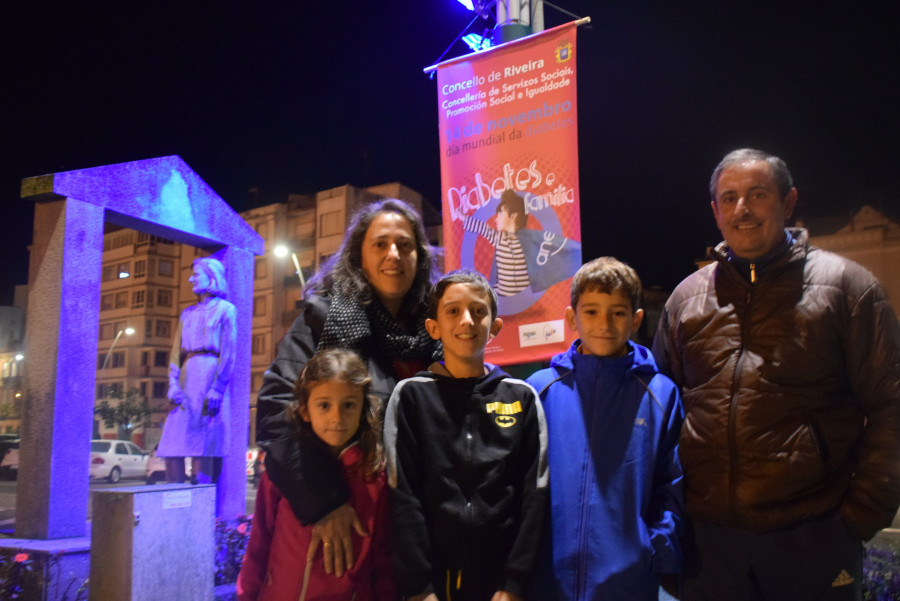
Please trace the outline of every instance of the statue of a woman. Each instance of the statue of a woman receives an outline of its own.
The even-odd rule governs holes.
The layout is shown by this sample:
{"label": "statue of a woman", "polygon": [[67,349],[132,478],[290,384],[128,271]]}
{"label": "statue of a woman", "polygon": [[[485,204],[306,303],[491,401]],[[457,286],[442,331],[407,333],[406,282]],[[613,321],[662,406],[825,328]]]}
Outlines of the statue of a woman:
{"label": "statue of a woman", "polygon": [[193,475],[199,483],[216,482],[221,468],[221,458],[224,454],[224,438],[230,415],[229,383],[232,374],[236,321],[235,306],[226,300],[227,288],[223,265],[214,258],[198,258],[193,263],[193,273],[189,280],[199,301],[182,311],[170,359],[168,399],[174,407],[167,418],[157,452],[158,456],[166,458],[167,481],[185,482],[185,457],[193,457]]}

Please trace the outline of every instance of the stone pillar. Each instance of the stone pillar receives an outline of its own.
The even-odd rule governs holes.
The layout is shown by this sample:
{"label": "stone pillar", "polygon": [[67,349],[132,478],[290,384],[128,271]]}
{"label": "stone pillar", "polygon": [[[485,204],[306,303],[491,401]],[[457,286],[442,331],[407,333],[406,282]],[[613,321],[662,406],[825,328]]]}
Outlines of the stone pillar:
{"label": "stone pillar", "polygon": [[[51,194],[31,197],[37,200],[29,272],[29,297],[26,321],[26,355],[27,359],[19,473],[28,476],[18,479],[15,532],[19,538],[52,539],[85,536],[89,490],[88,467],[93,415],[104,213],[101,206]],[[28,191],[23,189],[23,197],[29,198]]]}
{"label": "stone pillar", "polygon": [[226,247],[211,255],[224,264],[229,290],[229,301],[236,307],[236,332],[233,370],[230,385],[231,416],[226,437],[226,449],[216,495],[216,515],[230,519],[245,513],[247,477],[245,472],[249,430],[250,371],[251,358],[252,312],[254,265],[254,256],[252,252],[234,247]]}

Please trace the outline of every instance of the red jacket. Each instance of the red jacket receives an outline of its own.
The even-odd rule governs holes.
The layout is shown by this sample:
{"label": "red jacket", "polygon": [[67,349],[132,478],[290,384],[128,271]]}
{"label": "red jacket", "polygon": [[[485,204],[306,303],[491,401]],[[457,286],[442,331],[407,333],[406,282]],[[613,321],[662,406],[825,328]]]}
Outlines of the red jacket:
{"label": "red jacket", "polygon": [[[309,580],[305,600],[311,601],[395,601],[396,592],[387,534],[389,514],[385,475],[381,474],[373,481],[366,481],[360,468],[361,451],[355,443],[339,456],[344,476],[350,489],[350,503],[371,535],[365,539],[353,533],[355,563],[352,569],[340,578],[324,573],[321,546],[309,571]],[[313,526],[301,526],[286,500],[264,473],[259,483],[251,534],[237,582],[238,601],[298,601],[303,587],[306,555]]]}

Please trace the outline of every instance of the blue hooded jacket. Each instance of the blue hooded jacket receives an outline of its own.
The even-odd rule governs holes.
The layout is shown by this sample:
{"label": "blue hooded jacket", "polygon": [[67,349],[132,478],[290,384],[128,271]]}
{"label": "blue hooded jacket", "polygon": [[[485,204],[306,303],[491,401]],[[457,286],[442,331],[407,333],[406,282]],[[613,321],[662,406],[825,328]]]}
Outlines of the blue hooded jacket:
{"label": "blue hooded jacket", "polygon": [[548,430],[551,510],[544,531],[544,542],[537,570],[537,598],[544,600],[657,600],[660,574],[681,570],[679,538],[683,529],[682,471],[678,457],[677,443],[684,415],[678,388],[669,378],[659,373],[649,349],[629,341],[629,353],[617,359],[577,353],[580,340],[576,340],[568,351],[553,357],[550,368],[536,372],[527,381],[539,392],[544,408]]}

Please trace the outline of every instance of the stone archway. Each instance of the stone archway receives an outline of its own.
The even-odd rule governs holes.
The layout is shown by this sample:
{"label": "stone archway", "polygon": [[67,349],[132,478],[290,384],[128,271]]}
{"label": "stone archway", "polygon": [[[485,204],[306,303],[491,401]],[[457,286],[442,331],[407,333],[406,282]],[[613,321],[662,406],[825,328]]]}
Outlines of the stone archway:
{"label": "stone archway", "polygon": [[244,456],[247,446],[248,418],[248,400],[253,283],[253,256],[263,253],[263,241],[178,155],[26,178],[22,184],[22,198],[35,202],[34,232],[29,272],[29,299],[26,320],[26,349],[29,362],[25,377],[25,412],[22,429],[20,473],[28,476],[20,479],[17,493],[16,536],[43,540],[85,536],[89,491],[86,467],[92,428],[97,345],[103,229],[105,221],[208,250],[225,265],[231,300],[237,308],[237,339],[231,397],[244,409],[233,414],[227,453],[217,490],[216,515],[230,518],[244,512],[246,482]]}

